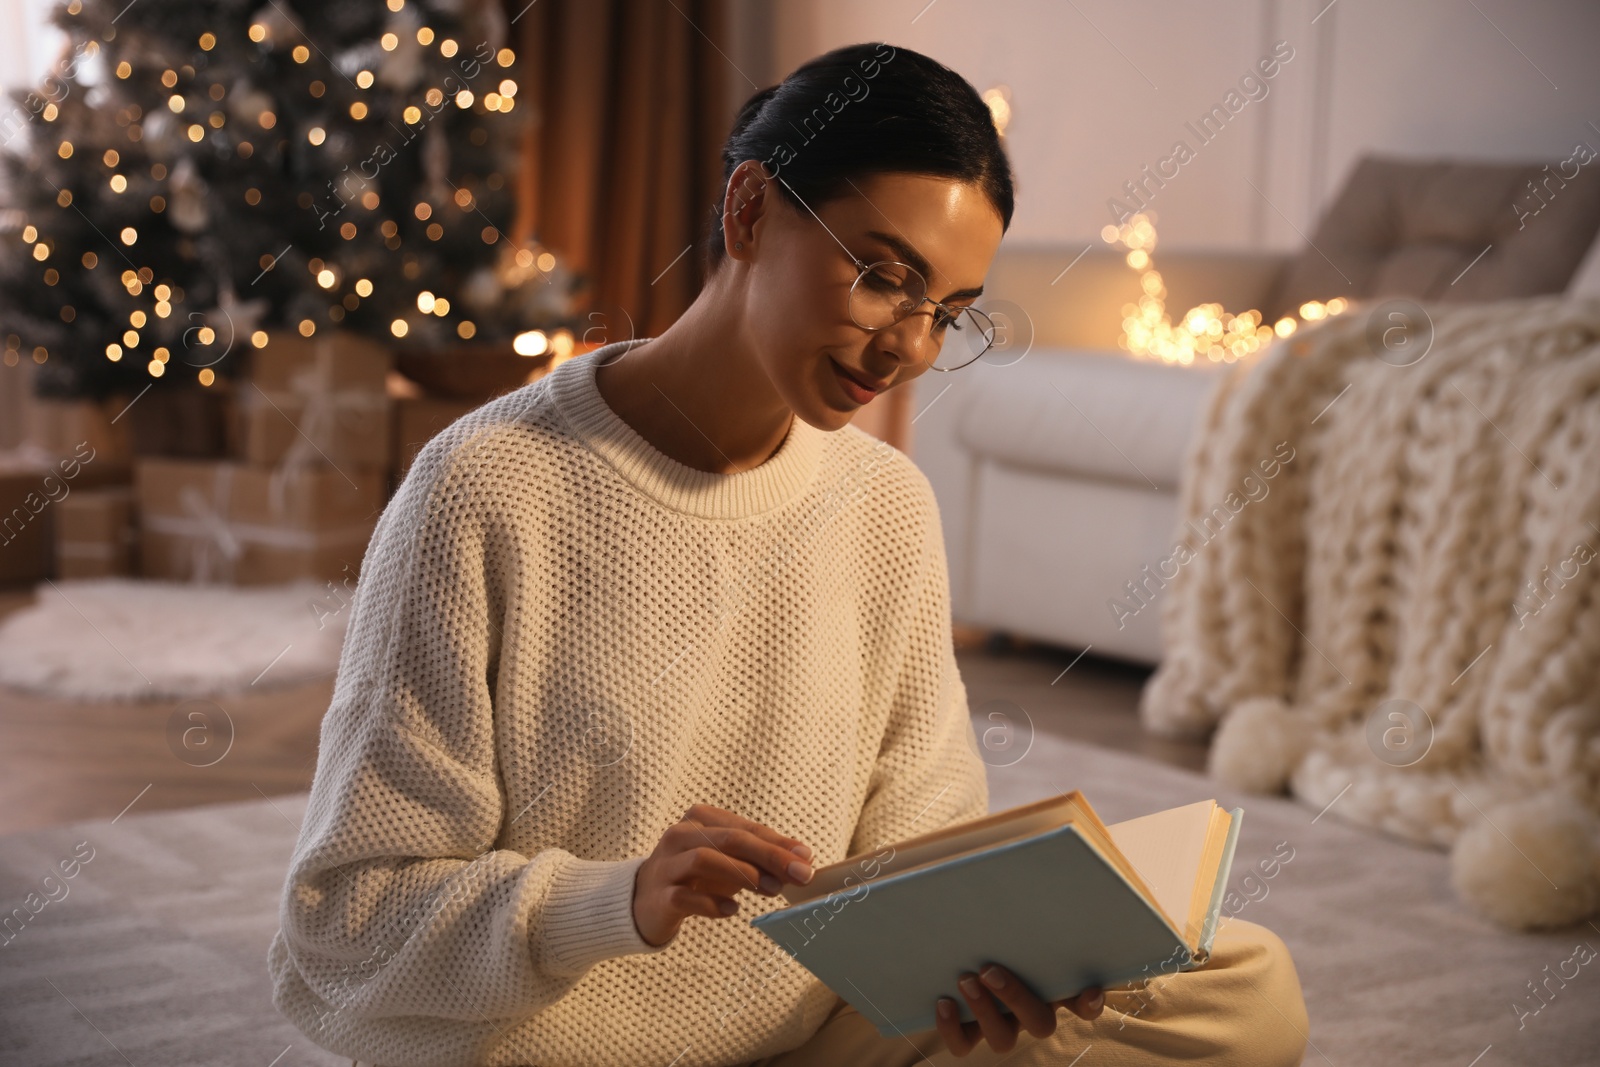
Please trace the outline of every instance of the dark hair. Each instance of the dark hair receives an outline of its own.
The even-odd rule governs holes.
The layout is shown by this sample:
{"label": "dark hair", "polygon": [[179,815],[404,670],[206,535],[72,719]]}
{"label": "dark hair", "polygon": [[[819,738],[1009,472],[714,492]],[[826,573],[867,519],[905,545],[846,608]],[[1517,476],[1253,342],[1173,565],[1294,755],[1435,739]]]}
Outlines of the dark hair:
{"label": "dark hair", "polygon": [[[949,178],[978,185],[999,213],[1003,231],[1009,227],[1015,205],[1012,172],[988,107],[966,78],[926,55],[877,41],[840,47],[804,63],[776,85],[758,91],[742,106],[723,148],[723,182],[703,241],[702,258],[708,277],[726,257],[722,212],[727,184],[737,164],[751,158],[762,162],[769,173],[780,175],[811,208],[853,191],[847,181],[881,173],[909,173]],[[780,182],[769,186],[802,211]]]}

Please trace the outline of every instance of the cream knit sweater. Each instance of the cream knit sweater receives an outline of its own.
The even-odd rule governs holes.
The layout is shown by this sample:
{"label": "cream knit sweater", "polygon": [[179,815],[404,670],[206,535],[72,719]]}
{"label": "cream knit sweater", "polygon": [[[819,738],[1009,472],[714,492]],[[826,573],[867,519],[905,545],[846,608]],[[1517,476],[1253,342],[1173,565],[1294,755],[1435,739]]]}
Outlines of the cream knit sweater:
{"label": "cream knit sweater", "polygon": [[853,427],[825,433],[796,418],[780,450],[757,468],[725,476],[691,469],[658,452],[607,407],[593,380],[597,366],[646,339],[610,344],[464,417],[427,445],[382,517],[364,559],[310,796],[269,955],[275,1005],[321,1047],[382,1065],[727,1065],[796,1047],[818,1028],[834,995],[748,922],[783,901],[741,891],[739,912],[727,919],[690,918],[665,947],[643,942],[631,918],[635,872],[667,828],[699,801],[728,809],[809,843],[817,866],[987,812],[987,784],[952,649],[942,528],[927,480],[904,455]]}

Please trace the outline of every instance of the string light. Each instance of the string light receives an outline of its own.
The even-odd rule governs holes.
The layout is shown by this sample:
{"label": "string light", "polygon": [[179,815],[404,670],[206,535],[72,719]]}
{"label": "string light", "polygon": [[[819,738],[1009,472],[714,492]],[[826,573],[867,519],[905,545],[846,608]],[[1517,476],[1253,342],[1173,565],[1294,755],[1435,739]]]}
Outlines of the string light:
{"label": "string light", "polygon": [[[1204,303],[1190,309],[1174,324],[1166,308],[1167,290],[1152,258],[1157,239],[1152,215],[1140,213],[1131,216],[1121,225],[1107,225],[1100,234],[1105,242],[1127,248],[1125,260],[1130,268],[1139,272],[1142,295],[1137,302],[1125,304],[1119,345],[1135,357],[1157,359],[1170,364],[1191,365],[1199,355],[1213,362],[1231,363],[1262,348],[1276,338],[1290,336],[1300,324],[1293,316],[1285,316],[1272,325],[1264,324],[1262,313],[1253,309],[1235,314],[1225,311],[1220,303]],[[1301,319],[1313,321],[1343,312],[1349,304],[1341,297],[1326,302],[1310,301],[1299,308]]]}

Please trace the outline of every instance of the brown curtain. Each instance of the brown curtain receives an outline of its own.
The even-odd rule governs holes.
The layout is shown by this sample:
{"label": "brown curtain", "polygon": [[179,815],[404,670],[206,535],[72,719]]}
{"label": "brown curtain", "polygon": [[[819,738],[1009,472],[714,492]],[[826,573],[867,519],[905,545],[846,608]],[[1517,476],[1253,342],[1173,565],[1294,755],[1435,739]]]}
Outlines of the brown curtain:
{"label": "brown curtain", "polygon": [[545,244],[586,282],[579,306],[606,314],[604,341],[658,335],[688,307],[704,282],[697,245],[705,219],[721,194],[720,148],[735,115],[729,77],[739,77],[730,64],[729,0],[536,0],[504,0],[512,44],[517,54],[518,107],[526,106],[523,164],[518,175],[518,211],[512,238]]}

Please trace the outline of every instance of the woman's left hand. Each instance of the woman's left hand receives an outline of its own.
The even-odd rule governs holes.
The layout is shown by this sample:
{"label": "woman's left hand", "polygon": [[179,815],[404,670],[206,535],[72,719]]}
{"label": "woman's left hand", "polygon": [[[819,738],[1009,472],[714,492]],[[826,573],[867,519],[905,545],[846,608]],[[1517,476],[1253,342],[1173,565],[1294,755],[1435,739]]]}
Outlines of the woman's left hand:
{"label": "woman's left hand", "polygon": [[[966,1056],[980,1041],[987,1041],[996,1052],[1012,1051],[1021,1028],[1040,1039],[1052,1035],[1057,1027],[1056,1010],[1064,1007],[1086,1020],[1092,1021],[1102,1013],[1104,1001],[1102,987],[1088,987],[1075,996],[1052,1002],[1045,1002],[1007,969],[990,963],[977,976],[968,971],[961,975],[958,984],[976,1019],[971,1022],[961,1023],[957,1003],[947,996],[936,1003],[936,1028],[946,1047],[957,1056]],[[1002,1006],[1011,1009],[1012,1015],[1003,1015]]]}

